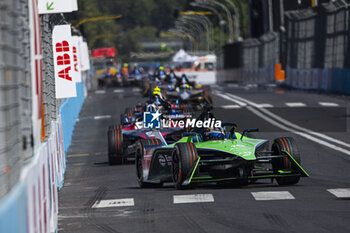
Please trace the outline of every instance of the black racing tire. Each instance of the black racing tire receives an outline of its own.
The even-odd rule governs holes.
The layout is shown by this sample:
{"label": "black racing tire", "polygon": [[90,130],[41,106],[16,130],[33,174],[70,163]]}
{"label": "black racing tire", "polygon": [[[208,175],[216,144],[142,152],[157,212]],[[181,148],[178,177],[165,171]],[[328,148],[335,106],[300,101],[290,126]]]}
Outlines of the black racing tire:
{"label": "black racing tire", "polygon": [[197,158],[197,151],[196,146],[192,143],[177,143],[174,147],[172,155],[172,167],[171,167],[173,182],[175,183],[175,187],[178,189],[183,189],[187,186],[182,185],[185,180],[190,174],[189,174],[192,170],[192,169],[195,165]]}
{"label": "black racing tire", "polygon": [[116,125],[114,126],[110,126],[108,130],[108,159],[109,165],[115,165],[122,164],[123,160],[122,156],[124,151],[123,146],[123,141],[122,126],[120,125]]}
{"label": "black racing tire", "polygon": [[157,184],[144,182],[143,173],[143,164],[144,148],[145,146],[156,145],[162,145],[162,142],[158,139],[142,139],[137,142],[137,147],[135,157],[136,172],[138,183],[140,188],[144,188],[161,187],[162,185],[162,183]]}
{"label": "black racing tire", "polygon": [[[286,151],[300,164],[301,160],[300,153],[294,139],[290,137],[282,137],[274,140],[271,151],[276,155],[280,155],[283,154],[282,150]],[[293,163],[289,157],[284,157],[282,158],[277,158],[272,160],[273,169],[276,174],[278,170],[285,169],[294,168],[295,165]],[[280,185],[293,185],[298,183],[300,179],[299,175],[294,177],[282,177],[276,178],[277,183]]]}

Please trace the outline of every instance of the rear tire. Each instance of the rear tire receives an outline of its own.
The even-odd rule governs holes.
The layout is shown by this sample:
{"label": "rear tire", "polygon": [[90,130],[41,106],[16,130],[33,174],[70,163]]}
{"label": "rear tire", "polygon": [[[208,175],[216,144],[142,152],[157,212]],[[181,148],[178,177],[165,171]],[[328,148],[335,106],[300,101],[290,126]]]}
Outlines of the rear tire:
{"label": "rear tire", "polygon": [[110,126],[108,130],[108,157],[109,165],[115,165],[122,164],[123,160],[122,156],[123,154],[123,143],[122,126],[120,125],[116,125],[114,126]]}
{"label": "rear tire", "polygon": [[[282,137],[274,140],[272,147],[273,154],[278,155],[279,155],[283,154],[282,150],[286,151],[300,164],[301,160],[300,157],[300,153],[294,139],[290,137]],[[274,170],[276,174],[278,170],[288,169],[292,168],[293,169],[295,165],[293,163],[289,157],[285,157],[281,158],[273,159],[272,163],[273,167]],[[298,177],[282,177],[276,178],[277,183],[280,185],[293,185],[298,183],[300,179],[300,177],[296,176]]]}
{"label": "rear tire", "polygon": [[192,170],[192,169],[195,165],[197,158],[197,151],[196,146],[192,143],[177,143],[174,148],[173,152],[172,161],[172,169],[171,167],[173,182],[175,183],[175,187],[178,189],[183,189],[187,186],[182,185],[185,180],[190,174],[189,174]]}

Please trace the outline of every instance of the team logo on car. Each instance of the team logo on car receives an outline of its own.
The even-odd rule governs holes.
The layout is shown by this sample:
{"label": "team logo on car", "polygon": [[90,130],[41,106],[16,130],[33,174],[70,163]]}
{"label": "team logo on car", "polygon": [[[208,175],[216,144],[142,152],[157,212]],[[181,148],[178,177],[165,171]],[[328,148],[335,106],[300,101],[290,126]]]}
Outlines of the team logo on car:
{"label": "team logo on car", "polygon": [[160,114],[157,110],[156,112],[144,112],[144,128],[154,129],[158,129],[161,128],[161,112]]}

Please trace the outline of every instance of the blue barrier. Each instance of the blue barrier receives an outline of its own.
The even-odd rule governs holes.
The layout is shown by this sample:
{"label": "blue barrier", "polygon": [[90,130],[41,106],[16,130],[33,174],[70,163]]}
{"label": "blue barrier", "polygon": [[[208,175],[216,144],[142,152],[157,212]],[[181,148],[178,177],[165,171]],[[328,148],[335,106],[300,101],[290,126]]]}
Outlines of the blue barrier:
{"label": "blue barrier", "polygon": [[71,98],[69,98],[61,105],[60,112],[62,120],[63,133],[64,145],[64,149],[66,153],[71,143],[73,133],[75,124],[78,117],[83,104],[85,98],[84,93],[84,87],[83,83],[77,83],[77,97]]}
{"label": "blue barrier", "polygon": [[[343,94],[350,94],[350,69],[335,68],[333,69],[298,69],[288,68],[286,83],[289,86],[300,89],[311,90],[322,90],[322,91],[338,93]],[[299,73],[299,75],[294,75],[294,73]],[[311,86],[309,82],[311,77]]]}
{"label": "blue barrier", "polygon": [[345,83],[345,92],[346,94],[350,94],[350,69],[348,69],[346,70]]}
{"label": "blue barrier", "polygon": [[9,233],[15,233],[20,232],[27,233],[27,220],[26,216],[27,212],[27,204],[26,187],[23,183],[19,182],[12,189],[0,202],[0,232]]}
{"label": "blue barrier", "polygon": [[344,93],[345,89],[344,84],[343,82],[345,73],[343,69],[332,69],[332,89],[331,91],[339,93]]}

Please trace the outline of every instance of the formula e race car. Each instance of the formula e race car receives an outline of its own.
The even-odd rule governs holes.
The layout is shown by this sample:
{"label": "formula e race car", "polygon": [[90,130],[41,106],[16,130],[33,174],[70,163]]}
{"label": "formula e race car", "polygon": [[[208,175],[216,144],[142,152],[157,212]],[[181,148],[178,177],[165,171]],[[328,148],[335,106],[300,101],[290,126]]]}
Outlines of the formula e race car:
{"label": "formula e race car", "polygon": [[132,158],[135,154],[136,146],[135,142],[141,139],[150,139],[150,145],[157,145],[158,141],[152,140],[154,132],[149,129],[143,127],[144,112],[157,112],[162,113],[160,118],[169,122],[166,128],[159,129],[159,132],[162,137],[163,143],[171,143],[180,139],[182,133],[187,129],[178,127],[172,123],[176,120],[185,119],[191,117],[190,113],[181,111],[183,110],[174,106],[168,106],[169,104],[158,99],[158,94],[155,98],[145,103],[145,105],[138,104],[136,107],[126,111],[125,114],[121,114],[121,124],[119,125],[110,126],[108,130],[108,159],[110,165],[120,164],[127,158]]}
{"label": "formula e race car", "polygon": [[196,110],[201,110],[203,107],[203,105],[213,104],[212,94],[210,86],[197,85],[193,82],[189,81],[184,73],[181,77],[177,77],[174,73],[171,73],[164,78],[165,79],[155,81],[149,80],[145,80],[143,86],[142,93],[144,97],[151,94],[155,89],[160,89],[162,94],[169,102],[173,103],[177,102],[177,103],[182,105],[186,105],[186,108]]}
{"label": "formula e race car", "polygon": [[194,110],[202,110],[204,105],[211,105],[213,104],[211,91],[210,87],[205,87],[201,86],[193,87],[187,84],[184,84],[180,86],[175,88],[176,89],[169,88],[165,93],[166,98],[171,102],[176,102],[177,100],[179,104],[186,105],[188,109],[189,108],[193,109]]}
{"label": "formula e race car", "polygon": [[[184,133],[182,138],[177,142],[170,144],[165,143],[161,134],[154,132],[151,140],[155,143],[151,143],[149,139],[141,140],[137,143],[136,156],[136,165],[138,184],[142,187],[161,185],[165,182],[174,182],[177,189],[189,187],[196,183],[215,182],[226,182],[235,183],[238,185],[245,185],[252,183],[258,179],[275,179],[279,185],[293,185],[299,182],[300,177],[308,177],[307,173],[300,165],[300,154],[294,139],[289,137],[281,137],[276,139],[271,142],[271,148],[268,140],[250,138],[245,134],[257,131],[257,129],[248,129],[240,133],[235,132],[236,124],[223,124],[221,128],[214,129],[206,128],[194,130],[192,132]],[[227,127],[231,128],[229,131]]]}

